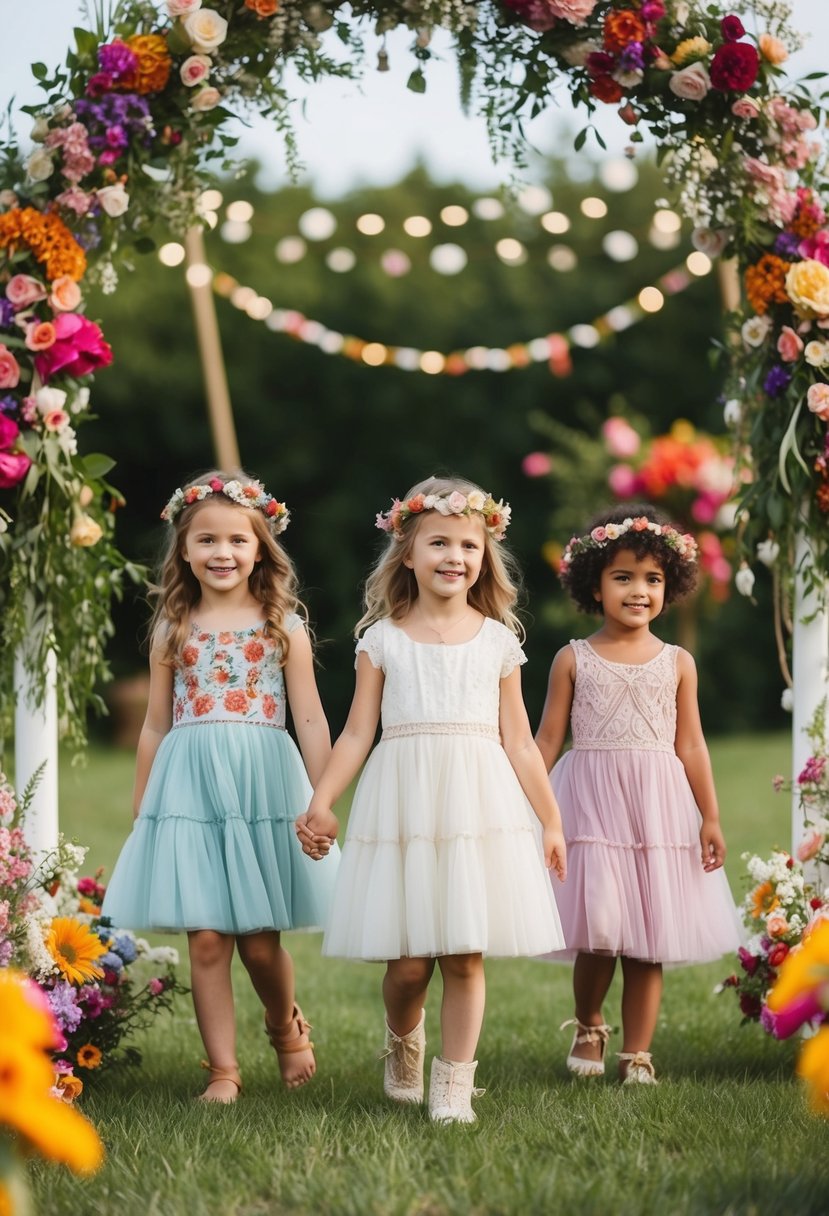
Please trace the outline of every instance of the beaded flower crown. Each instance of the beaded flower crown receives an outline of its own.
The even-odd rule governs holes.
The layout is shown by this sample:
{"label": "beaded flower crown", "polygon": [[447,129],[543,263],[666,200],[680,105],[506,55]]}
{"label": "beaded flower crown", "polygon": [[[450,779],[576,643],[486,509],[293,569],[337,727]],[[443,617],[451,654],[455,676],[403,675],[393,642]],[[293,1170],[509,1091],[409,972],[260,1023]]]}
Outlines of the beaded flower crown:
{"label": "beaded flower crown", "polygon": [[384,513],[377,513],[375,526],[382,531],[392,533],[396,540],[403,540],[403,525],[411,516],[434,510],[443,516],[460,515],[480,515],[489,534],[498,542],[503,539],[511,518],[511,506],[501,500],[496,502],[490,494],[476,489],[466,494],[456,490],[447,493],[419,494],[405,500],[394,499],[391,508]]}
{"label": "beaded flower crown", "polygon": [[162,511],[161,518],[171,524],[183,509],[212,495],[223,495],[236,505],[262,511],[270,523],[272,532],[277,536],[287,528],[290,518],[287,506],[265,491],[263,486],[257,482],[243,484],[237,479],[225,481],[215,476],[207,482],[176,490]]}
{"label": "beaded flower crown", "polygon": [[629,517],[618,523],[611,522],[595,527],[588,533],[580,537],[571,537],[562,554],[559,573],[562,580],[566,578],[574,558],[593,550],[600,550],[606,547],[608,543],[618,540],[630,531],[637,532],[649,531],[660,538],[663,544],[676,552],[682,561],[690,563],[697,562],[698,545],[690,534],[682,533],[671,525],[653,522],[643,515],[639,517]]}

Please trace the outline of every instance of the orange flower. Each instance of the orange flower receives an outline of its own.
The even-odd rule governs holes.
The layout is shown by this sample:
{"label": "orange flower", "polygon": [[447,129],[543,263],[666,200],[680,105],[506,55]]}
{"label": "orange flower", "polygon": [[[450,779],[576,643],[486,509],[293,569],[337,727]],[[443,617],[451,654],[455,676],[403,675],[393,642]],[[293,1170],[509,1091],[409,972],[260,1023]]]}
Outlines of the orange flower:
{"label": "orange flower", "polygon": [[102,1052],[98,1047],[92,1044],[87,1044],[78,1049],[76,1058],[79,1066],[89,1069],[94,1069],[100,1066],[102,1059]]}
{"label": "orange flower", "polygon": [[646,32],[644,23],[637,13],[629,9],[611,10],[606,14],[604,29],[604,45],[607,50],[617,52],[623,50],[630,42],[640,42],[644,40]]}
{"label": "orange flower", "polygon": [[245,0],[245,7],[251,10],[261,19],[272,16],[278,11],[279,7],[278,0]]}
{"label": "orange flower", "polygon": [[71,917],[57,917],[52,920],[45,937],[45,946],[66,981],[80,985],[102,976],[103,972],[96,961],[107,952],[107,945],[84,924]]}
{"label": "orange flower", "polygon": [[755,888],[751,895],[752,906],[751,915],[753,919],[759,919],[778,907],[779,901],[775,893],[775,889],[771,882],[766,881]]}
{"label": "orange flower", "polygon": [[137,55],[138,61],[136,72],[123,80],[120,87],[129,91],[134,90],[141,94],[157,93],[163,90],[167,83],[171,68],[171,59],[165,38],[157,33],[130,36],[126,41],[127,46]]}
{"label": "orange flower", "polygon": [[69,230],[56,214],[42,213],[31,207],[12,209],[0,216],[0,249],[7,249],[12,256],[22,248],[28,248],[36,260],[43,265],[46,278],[50,281],[63,277],[79,281],[86,272],[86,255]]}
{"label": "orange flower", "polygon": [[765,314],[772,303],[788,303],[788,297],[785,287],[785,279],[791,264],[774,254],[767,253],[761,256],[756,264],[748,267],[745,273],[745,287],[748,300],[755,312],[760,315]]}

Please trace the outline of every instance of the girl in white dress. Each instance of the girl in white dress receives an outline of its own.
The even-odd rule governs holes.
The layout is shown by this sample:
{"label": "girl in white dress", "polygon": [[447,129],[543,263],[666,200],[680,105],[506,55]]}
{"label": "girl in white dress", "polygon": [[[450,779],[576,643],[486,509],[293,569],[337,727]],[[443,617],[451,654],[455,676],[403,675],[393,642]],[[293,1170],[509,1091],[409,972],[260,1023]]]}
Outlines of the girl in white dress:
{"label": "girl in white dress", "polygon": [[357,627],[356,689],[348,720],[297,830],[305,851],[315,859],[325,855],[339,829],[331,808],[366,759],[381,715],[383,735],[366,765],[355,794],[323,953],[388,963],[382,989],[386,1011],[385,1093],[398,1102],[422,1102],[425,1049],[424,1000],[437,961],[444,982],[441,1015],[442,1052],[432,1063],[428,1111],[435,1121],[474,1122],[471,1100],[485,996],[483,956],[534,956],[562,947],[563,939],[545,866],[565,878],[565,852],[558,807],[531,732],[521,692],[515,576],[501,544],[511,510],[466,480],[431,478],[415,486],[376,521],[389,541],[365,587],[365,613]]}

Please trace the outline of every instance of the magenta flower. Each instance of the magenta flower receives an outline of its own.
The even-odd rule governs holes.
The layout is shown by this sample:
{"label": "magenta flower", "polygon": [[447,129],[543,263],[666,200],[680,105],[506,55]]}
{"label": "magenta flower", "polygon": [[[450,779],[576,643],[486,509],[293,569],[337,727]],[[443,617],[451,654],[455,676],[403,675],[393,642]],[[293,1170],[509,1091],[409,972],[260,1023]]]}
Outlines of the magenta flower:
{"label": "magenta flower", "polygon": [[55,318],[56,340],[52,347],[35,357],[35,367],[44,384],[58,372],[68,376],[79,377],[89,374],[109,365],[113,359],[111,347],[104,339],[100,327],[79,314],[65,313]]}

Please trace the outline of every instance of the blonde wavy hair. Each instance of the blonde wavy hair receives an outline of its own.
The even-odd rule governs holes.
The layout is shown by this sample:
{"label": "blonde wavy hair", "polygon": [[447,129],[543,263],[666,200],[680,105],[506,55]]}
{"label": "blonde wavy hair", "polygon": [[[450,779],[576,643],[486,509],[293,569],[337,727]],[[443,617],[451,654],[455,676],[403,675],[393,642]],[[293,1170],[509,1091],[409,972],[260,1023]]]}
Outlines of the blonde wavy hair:
{"label": "blonde wavy hair", "polygon": [[[401,620],[407,616],[418,597],[418,590],[414,572],[403,564],[410,554],[420,522],[428,512],[410,515],[401,525],[402,539],[389,533],[389,540],[364,585],[364,613],[355,626],[355,637],[379,619]],[[469,591],[468,603],[485,616],[501,622],[523,641],[525,631],[515,611],[521,588],[521,575],[513,555],[482,526],[481,530],[484,541],[484,555],[479,578]],[[466,496],[475,490],[485,493],[475,483],[458,476],[436,477],[432,476],[416,484],[401,499],[405,501],[419,494],[445,496],[456,490]]]}
{"label": "blonde wavy hair", "polygon": [[[169,537],[161,562],[157,582],[149,587],[149,599],[155,603],[149,629],[150,645],[159,649],[163,661],[175,665],[189,636],[192,625],[191,614],[201,595],[200,585],[182,554],[185,534],[202,508],[218,501],[225,502],[234,509],[247,512],[260,547],[260,558],[249,578],[250,591],[261,605],[265,619],[265,631],[279,649],[281,667],[287,660],[291,640],[284,620],[289,613],[298,613],[307,625],[308,612],[298,595],[298,579],[293,563],[273,533],[268,519],[260,509],[234,505],[230,499],[219,496],[211,496],[183,507],[169,526]],[[227,473],[220,470],[212,470],[186,483],[184,490],[219,477],[224,482],[235,479],[245,486],[256,480],[242,471]]]}

